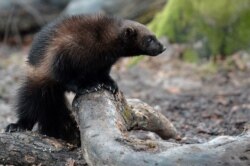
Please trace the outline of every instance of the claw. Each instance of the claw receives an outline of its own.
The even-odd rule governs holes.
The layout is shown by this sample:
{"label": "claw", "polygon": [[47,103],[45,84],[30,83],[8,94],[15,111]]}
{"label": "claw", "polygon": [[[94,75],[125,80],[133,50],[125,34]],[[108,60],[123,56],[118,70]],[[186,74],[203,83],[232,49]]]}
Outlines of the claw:
{"label": "claw", "polygon": [[102,87],[103,84],[97,84],[90,86],[79,90],[78,92],[80,92],[78,94],[84,95],[85,94],[89,94],[90,93],[100,91],[98,90],[102,89],[103,85]]}
{"label": "claw", "polygon": [[5,132],[10,132],[8,133],[15,132],[19,132],[24,130],[25,129],[21,128],[22,127],[17,124],[11,123],[13,124],[9,124],[6,128]]}

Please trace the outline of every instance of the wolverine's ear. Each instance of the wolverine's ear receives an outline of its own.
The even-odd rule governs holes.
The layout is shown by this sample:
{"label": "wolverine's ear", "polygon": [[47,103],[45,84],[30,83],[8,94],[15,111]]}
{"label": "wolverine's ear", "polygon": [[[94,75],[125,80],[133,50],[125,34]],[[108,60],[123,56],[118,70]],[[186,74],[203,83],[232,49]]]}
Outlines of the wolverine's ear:
{"label": "wolverine's ear", "polygon": [[122,34],[124,38],[128,39],[132,37],[135,37],[136,36],[136,32],[133,28],[129,27],[128,27],[124,29]]}

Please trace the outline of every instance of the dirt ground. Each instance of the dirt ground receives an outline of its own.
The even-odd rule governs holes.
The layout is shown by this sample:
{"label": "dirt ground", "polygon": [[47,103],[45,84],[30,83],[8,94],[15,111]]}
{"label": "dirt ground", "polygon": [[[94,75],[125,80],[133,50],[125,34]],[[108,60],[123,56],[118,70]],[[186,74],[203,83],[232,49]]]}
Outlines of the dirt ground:
{"label": "dirt ground", "polygon": [[[197,65],[181,62],[178,58],[180,54],[180,48],[177,44],[168,47],[167,51],[161,55],[151,58],[145,58],[138,64],[130,67],[131,60],[126,59],[119,62],[113,69],[112,74],[115,80],[117,80],[119,87],[128,98],[138,98],[146,102],[161,112],[169,118],[183,137],[186,143],[194,143],[203,142],[219,135],[239,135],[249,126],[250,118],[250,56],[242,52],[234,55],[229,64],[222,63],[217,72],[209,65]],[[29,47],[25,47],[22,51],[11,51],[1,44],[0,49],[0,127],[2,132],[7,124],[16,120],[12,107],[16,90],[21,81],[23,72],[24,60],[27,54]]]}

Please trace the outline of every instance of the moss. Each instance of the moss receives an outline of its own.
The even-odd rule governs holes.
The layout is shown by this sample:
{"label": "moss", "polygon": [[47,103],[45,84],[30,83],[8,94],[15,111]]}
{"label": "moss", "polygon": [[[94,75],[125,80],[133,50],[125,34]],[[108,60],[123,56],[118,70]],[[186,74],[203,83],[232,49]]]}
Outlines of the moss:
{"label": "moss", "polygon": [[[233,0],[220,0],[215,2],[210,0],[169,0],[167,5],[164,7],[163,11],[158,14],[149,25],[149,28],[155,32],[158,37],[166,35],[171,42],[184,43],[194,43],[200,40],[203,44],[203,47],[206,51],[206,56],[228,55],[232,54],[236,51],[244,49],[245,50],[249,50],[250,44],[250,18],[250,0],[244,0],[239,1]],[[197,52],[199,55],[205,51]],[[186,54],[190,56],[190,52]]]}
{"label": "moss", "polygon": [[[193,14],[193,10],[192,5],[188,5],[190,1],[176,0],[172,1],[170,0],[161,13],[158,14],[153,21],[149,24],[149,28],[156,32],[156,35],[159,37],[167,34],[170,40],[175,41],[175,40],[180,41],[184,41],[185,39],[180,36],[179,33],[183,33],[187,32],[187,29],[191,23],[190,21],[189,23],[190,18]],[[183,9],[186,5],[187,7],[184,13]],[[183,20],[179,22],[176,21],[179,20]],[[172,26],[167,26],[170,25]]]}
{"label": "moss", "polygon": [[131,124],[130,123],[134,122],[132,121],[133,117],[131,110],[133,108],[131,108],[127,106],[126,106],[124,110],[120,113],[122,113],[122,116],[124,120],[126,123],[126,124],[133,125]]}

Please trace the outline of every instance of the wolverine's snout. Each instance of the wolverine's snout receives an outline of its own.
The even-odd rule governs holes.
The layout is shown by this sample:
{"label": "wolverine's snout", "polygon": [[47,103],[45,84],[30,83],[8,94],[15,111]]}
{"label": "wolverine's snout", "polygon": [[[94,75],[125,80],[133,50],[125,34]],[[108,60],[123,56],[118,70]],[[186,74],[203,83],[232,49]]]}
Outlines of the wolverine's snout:
{"label": "wolverine's snout", "polygon": [[159,42],[157,41],[153,43],[147,48],[148,55],[152,56],[156,56],[160,54],[166,50],[166,48]]}

